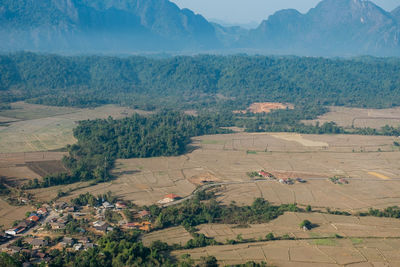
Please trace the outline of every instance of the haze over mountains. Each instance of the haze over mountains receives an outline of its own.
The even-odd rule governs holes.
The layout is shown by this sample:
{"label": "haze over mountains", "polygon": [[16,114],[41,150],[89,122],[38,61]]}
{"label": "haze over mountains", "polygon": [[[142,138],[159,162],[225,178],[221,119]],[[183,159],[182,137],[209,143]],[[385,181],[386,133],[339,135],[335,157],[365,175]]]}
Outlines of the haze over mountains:
{"label": "haze over mountains", "polygon": [[0,51],[9,51],[28,50],[46,52],[81,53],[128,53],[151,52],[191,53],[212,51],[217,52],[235,52],[240,51],[253,53],[340,56],[364,55],[391,56],[400,56],[400,7],[390,12],[384,10],[369,1],[357,0],[324,0],[306,14],[302,14],[295,10],[285,10],[279,11],[264,21],[255,29],[249,30],[238,27],[226,27],[208,21],[203,17],[187,9],[181,9],[167,0],[0,0]]}

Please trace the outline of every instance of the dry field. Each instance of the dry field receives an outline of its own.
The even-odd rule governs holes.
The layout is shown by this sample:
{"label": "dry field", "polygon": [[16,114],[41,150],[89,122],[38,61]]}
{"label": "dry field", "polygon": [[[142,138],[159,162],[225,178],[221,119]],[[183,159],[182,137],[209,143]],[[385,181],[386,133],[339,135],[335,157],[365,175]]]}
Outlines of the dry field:
{"label": "dry field", "polygon": [[[272,233],[276,236],[282,236],[287,234],[291,237],[295,237],[297,240],[261,242],[242,244],[217,246],[172,252],[177,257],[184,254],[189,254],[197,261],[201,256],[214,255],[223,264],[237,264],[249,261],[265,261],[276,266],[399,266],[400,262],[400,224],[399,219],[367,217],[344,216],[315,213],[293,213],[289,212],[268,223],[251,225],[247,228],[238,228],[234,225],[214,224],[206,224],[198,226],[199,232],[209,237],[213,237],[216,241],[224,243],[228,240],[237,240],[237,236],[241,235],[243,239],[251,239],[255,241],[265,237],[268,233]],[[167,240],[175,240],[187,232],[182,228],[172,228],[169,230],[157,231],[144,236],[145,242],[149,243],[156,240],[160,240],[172,244],[173,242]],[[304,231],[299,228],[299,223],[306,219],[319,226],[309,231]],[[335,238],[336,233],[344,238]]]}
{"label": "dry field", "polygon": [[[202,179],[224,184],[218,200],[226,203],[233,201],[239,204],[250,204],[257,197],[262,197],[275,204],[292,203],[352,211],[366,210],[371,207],[382,208],[400,204],[400,165],[400,152],[391,145],[398,138],[388,137],[354,136],[348,135],[309,135],[287,134],[258,134],[238,133],[234,134],[198,137],[193,139],[193,146],[198,149],[179,157],[118,160],[114,172],[116,179],[110,183],[102,184],[75,192],[76,195],[87,191],[97,194],[111,190],[118,196],[131,200],[140,205],[154,204],[166,194],[173,193],[183,197],[189,195],[200,183]],[[252,171],[257,171],[263,169],[281,177],[300,177],[307,180],[306,184],[284,185],[274,181],[253,181],[245,173]],[[326,179],[335,175],[350,177],[348,185],[336,185]]]}
{"label": "dry field", "polygon": [[330,267],[349,266],[360,267],[383,266],[400,266],[400,239],[364,238],[366,239],[338,239],[316,240],[281,241],[265,242],[260,242],[248,244],[213,246],[188,250],[176,251],[172,253],[178,258],[182,255],[189,254],[197,261],[202,256],[214,255],[222,265],[240,264],[249,261],[255,261],[259,262],[264,261],[275,266],[284,267]]}
{"label": "dry field", "polygon": [[95,195],[111,191],[116,195],[125,199],[134,201],[137,205],[151,205],[164,198],[165,195],[172,193],[182,197],[188,195],[195,190],[196,186],[188,181],[185,170],[187,168],[191,169],[196,167],[192,164],[187,165],[185,156],[180,157],[161,158],[145,159],[140,159],[118,160],[116,163],[116,167],[113,172],[117,179],[109,183],[99,184],[91,187],[76,191],[67,198],[73,197],[81,193],[90,192]]}
{"label": "dry field", "polygon": [[[316,213],[294,213],[288,212],[269,223],[259,224],[253,224],[246,228],[239,228],[235,225],[219,224],[205,224],[198,226],[199,232],[220,242],[226,242],[226,240],[236,240],[239,233],[245,239],[250,239],[259,240],[261,237],[263,240],[268,233],[272,233],[276,236],[282,236],[287,234],[298,239],[332,237],[336,234],[346,238],[400,238],[400,220],[389,218],[365,217],[347,216]],[[303,220],[308,220],[319,226],[309,231],[303,231],[299,226]],[[154,235],[158,232],[153,232]]]}
{"label": "dry field", "polygon": [[365,109],[357,108],[335,107],[331,107],[329,112],[321,116],[317,120],[309,121],[305,121],[305,123],[315,124],[317,121],[321,124],[332,121],[336,122],[339,126],[346,127],[351,127],[351,126],[364,128],[369,127],[378,129],[386,125],[397,127],[400,125],[400,108],[382,109]]}
{"label": "dry field", "polygon": [[45,161],[27,162],[27,164],[28,168],[42,177],[55,174],[64,173],[68,172],[67,167],[66,169],[60,160],[51,160],[49,161]]}
{"label": "dry field", "polygon": [[0,127],[0,153],[19,152],[44,151],[54,150],[64,147],[68,144],[72,144],[76,142],[73,136],[73,130],[76,126],[78,121],[82,120],[113,117],[114,118],[122,118],[131,115],[136,112],[141,113],[146,113],[140,111],[112,105],[108,105],[91,109],[84,109],[57,107],[52,107],[40,105],[27,104],[22,102],[12,104],[13,109],[0,112],[0,117],[2,121],[11,121],[7,127]]}
{"label": "dry field", "polygon": [[[8,182],[12,184],[17,184],[24,183],[35,178],[39,179],[44,175],[62,170],[63,168],[60,161],[65,154],[62,152],[29,152],[25,153],[0,153],[0,176],[7,178]],[[0,225],[3,225],[8,228],[15,220],[25,218],[25,212],[34,210],[34,208],[27,206],[12,206],[0,198]],[[49,200],[55,197],[59,188],[52,188],[50,189],[41,189],[47,191],[43,194],[46,196],[45,200]],[[38,191],[32,191],[35,195],[36,200],[40,201],[44,200],[39,197]],[[61,189],[66,190],[66,186]]]}
{"label": "dry field", "polygon": [[6,229],[12,226],[13,222],[17,220],[22,220],[20,219],[25,218],[25,213],[29,211],[34,211],[36,207],[27,206],[29,205],[21,206],[11,206],[5,201],[1,199],[0,200],[0,226],[3,226],[5,230]]}
{"label": "dry field", "polygon": [[61,158],[67,153],[61,152],[27,152],[25,153],[0,153],[0,176],[6,177],[10,181],[15,181],[18,183],[25,182],[30,179],[39,178],[46,174],[52,173],[57,170],[61,170],[62,166],[60,162]]}
{"label": "dry field", "polygon": [[144,245],[146,246],[150,246],[152,242],[159,240],[166,243],[170,245],[177,244],[181,245],[185,245],[192,237],[189,232],[188,232],[181,226],[177,227],[174,227],[154,232],[146,234],[143,235],[142,240]]}

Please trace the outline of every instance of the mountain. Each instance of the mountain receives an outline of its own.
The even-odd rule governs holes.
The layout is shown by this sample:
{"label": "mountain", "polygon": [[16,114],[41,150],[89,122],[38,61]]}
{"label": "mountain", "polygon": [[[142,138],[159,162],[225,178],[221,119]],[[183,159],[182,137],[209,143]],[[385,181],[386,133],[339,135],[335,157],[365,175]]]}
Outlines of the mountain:
{"label": "mountain", "polygon": [[263,50],[277,51],[281,53],[288,53],[316,55],[356,55],[361,54],[384,55],[400,55],[400,44],[399,40],[400,34],[399,25],[393,15],[369,1],[359,0],[324,0],[306,14],[302,14],[295,10],[283,10],[276,13],[263,22],[257,29],[250,31],[249,35],[241,39],[242,45],[249,46]]}
{"label": "mountain", "polygon": [[398,23],[400,23],[400,5],[399,7],[392,11],[391,13],[393,17],[397,19]]}
{"label": "mountain", "polygon": [[351,56],[365,54],[380,56],[400,56],[400,7],[390,12],[385,11],[370,1],[362,0],[324,0],[304,15],[293,9],[281,10],[272,15],[255,29],[251,30],[236,26],[230,27],[211,22],[187,9],[182,9],[168,0],[0,0],[0,51],[28,50],[46,52],[85,53],[99,53],[178,52],[193,52],[216,51],[228,53],[247,52],[255,53],[331,56]]}
{"label": "mountain", "polygon": [[0,0],[0,50],[19,50],[24,49],[44,51],[125,51],[130,52],[138,50],[154,51],[192,49],[206,49],[212,47],[218,47],[219,43],[214,27],[204,18],[186,9],[180,9],[174,4],[167,0],[39,0]]}

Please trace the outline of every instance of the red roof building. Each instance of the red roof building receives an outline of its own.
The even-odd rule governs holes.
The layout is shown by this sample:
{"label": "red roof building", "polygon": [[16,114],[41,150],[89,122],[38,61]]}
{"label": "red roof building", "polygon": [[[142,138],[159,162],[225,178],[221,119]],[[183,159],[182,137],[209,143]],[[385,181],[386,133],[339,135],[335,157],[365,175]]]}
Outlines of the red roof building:
{"label": "red roof building", "polygon": [[138,214],[140,218],[147,217],[145,216],[150,216],[150,212],[146,210],[141,210],[143,211],[139,211]]}
{"label": "red roof building", "polygon": [[29,221],[36,222],[37,222],[41,219],[37,216],[33,215],[34,216],[30,216],[28,219]]}

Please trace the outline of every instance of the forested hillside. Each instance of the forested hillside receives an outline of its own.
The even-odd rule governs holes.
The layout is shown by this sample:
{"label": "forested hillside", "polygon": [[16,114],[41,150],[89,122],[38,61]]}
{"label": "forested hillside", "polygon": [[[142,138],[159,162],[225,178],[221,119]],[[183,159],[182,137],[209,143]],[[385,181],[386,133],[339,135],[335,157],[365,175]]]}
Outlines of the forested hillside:
{"label": "forested hillside", "polygon": [[170,106],[181,108],[209,108],[223,105],[230,109],[242,108],[253,102],[271,101],[290,102],[299,105],[305,104],[340,105],[363,107],[390,107],[400,104],[400,59],[390,58],[323,59],[319,58],[249,56],[242,55],[230,56],[213,56],[175,57],[158,59],[135,56],[125,58],[105,56],[79,56],[69,57],[28,53],[18,53],[0,56],[0,102],[5,103],[17,100],[27,100],[34,103],[68,106],[93,106],[109,103],[113,103],[148,109]]}

